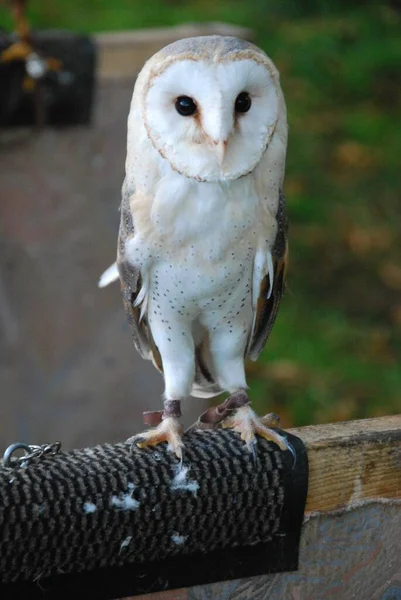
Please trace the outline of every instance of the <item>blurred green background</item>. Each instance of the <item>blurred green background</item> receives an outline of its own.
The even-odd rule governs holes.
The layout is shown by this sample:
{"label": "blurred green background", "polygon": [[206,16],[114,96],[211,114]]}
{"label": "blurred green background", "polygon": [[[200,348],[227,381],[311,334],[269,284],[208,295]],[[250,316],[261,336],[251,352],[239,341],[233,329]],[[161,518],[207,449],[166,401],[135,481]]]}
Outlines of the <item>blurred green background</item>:
{"label": "blurred green background", "polygon": [[[275,328],[260,360],[249,366],[251,390],[258,411],[276,410],[286,426],[389,414],[401,411],[401,117],[401,4],[397,2],[368,3],[318,0],[300,3],[295,0],[248,1],[240,0],[149,0],[143,1],[110,0],[42,0],[30,3],[29,15],[36,28],[65,28],[86,32],[158,26],[198,21],[225,21],[251,27],[255,33],[255,40],[271,57],[279,69],[288,107],[289,143],[285,188],[290,220],[290,263],[287,292]],[[11,24],[3,7],[0,12],[0,23]]]}

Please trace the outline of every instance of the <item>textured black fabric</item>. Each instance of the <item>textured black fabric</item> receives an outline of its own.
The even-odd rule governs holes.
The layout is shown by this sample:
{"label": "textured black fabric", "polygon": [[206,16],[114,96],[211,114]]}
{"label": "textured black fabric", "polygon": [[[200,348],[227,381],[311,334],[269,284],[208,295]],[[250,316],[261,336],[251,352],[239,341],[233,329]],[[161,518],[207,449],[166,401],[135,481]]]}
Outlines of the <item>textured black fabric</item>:
{"label": "textured black fabric", "polygon": [[[5,583],[27,580],[38,581],[49,576],[131,564],[143,564],[177,556],[207,554],[220,550],[269,542],[280,529],[282,519],[288,520],[288,490],[285,481],[292,481],[297,474],[291,454],[282,452],[275,445],[258,438],[256,463],[238,435],[231,431],[191,431],[185,438],[185,456],[181,471],[176,457],[165,449],[165,445],[156,449],[139,449],[128,444],[106,445],[38,459],[25,468],[0,468],[0,580]],[[300,516],[306,499],[300,497]],[[300,532],[290,531],[296,541]]]}

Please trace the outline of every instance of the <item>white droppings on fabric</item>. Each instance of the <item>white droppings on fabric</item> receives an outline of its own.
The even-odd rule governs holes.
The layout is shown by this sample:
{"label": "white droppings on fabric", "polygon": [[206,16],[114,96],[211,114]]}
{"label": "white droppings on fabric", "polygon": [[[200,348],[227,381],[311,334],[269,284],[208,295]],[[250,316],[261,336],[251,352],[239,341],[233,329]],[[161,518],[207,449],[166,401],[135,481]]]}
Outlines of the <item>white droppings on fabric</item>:
{"label": "white droppings on fabric", "polygon": [[119,553],[120,555],[124,548],[128,547],[132,539],[132,536],[127,536],[122,542],[120,546]]}
{"label": "white droppings on fabric", "polygon": [[46,505],[44,504],[33,504],[32,507],[33,511],[37,514],[34,516],[40,515],[44,515],[44,514],[46,510]]}
{"label": "white droppings on fabric", "polygon": [[97,454],[97,451],[96,451],[91,448],[86,448],[84,451],[87,456],[94,456],[94,458]]}
{"label": "white droppings on fabric", "polygon": [[175,490],[181,490],[188,491],[192,493],[196,496],[199,489],[199,484],[197,481],[188,479],[189,467],[182,466],[177,468],[177,472],[170,485],[170,489]]}
{"label": "white droppings on fabric", "polygon": [[121,510],[135,510],[140,506],[140,502],[133,498],[132,497],[133,490],[135,489],[135,485],[131,482],[127,484],[128,492],[120,494],[119,496],[115,495],[111,496],[111,503],[116,509]]}
{"label": "white droppings on fabric", "polygon": [[172,536],[171,534],[171,539],[174,544],[179,545],[183,545],[185,542],[188,536],[183,536],[176,532],[173,532]]}
{"label": "white droppings on fabric", "polygon": [[85,514],[87,514],[94,513],[97,509],[96,505],[94,503],[90,502],[85,502],[83,505],[83,510]]}
{"label": "white droppings on fabric", "polygon": [[124,494],[119,497],[117,496],[111,496],[111,502],[114,507],[119,510],[136,510],[139,506],[139,502],[132,498],[130,494]]}

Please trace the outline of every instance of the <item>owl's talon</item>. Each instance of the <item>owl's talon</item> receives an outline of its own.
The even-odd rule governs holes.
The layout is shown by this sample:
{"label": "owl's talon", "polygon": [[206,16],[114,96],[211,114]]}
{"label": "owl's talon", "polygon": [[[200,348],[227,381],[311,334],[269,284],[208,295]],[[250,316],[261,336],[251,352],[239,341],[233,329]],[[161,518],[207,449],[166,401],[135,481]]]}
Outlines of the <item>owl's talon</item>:
{"label": "owl's talon", "polygon": [[294,469],[296,465],[296,454],[294,449],[292,445],[287,441],[287,449],[291,454],[293,458],[293,464],[292,468]]}
{"label": "owl's talon", "polygon": [[283,451],[290,451],[295,459],[295,452],[291,445],[287,442],[286,438],[273,429],[267,427],[263,424],[263,420],[259,418],[249,405],[247,405],[238,409],[234,416],[228,418],[222,425],[225,428],[231,428],[241,434],[241,437],[246,443],[249,450],[252,442],[256,443],[255,435],[259,435],[268,441],[273,442]]}
{"label": "owl's talon", "polygon": [[276,428],[280,428],[281,421],[280,416],[275,413],[269,413],[260,418],[261,423],[266,427],[275,429]]}
{"label": "owl's talon", "polygon": [[179,470],[182,470],[183,466],[184,459],[185,455],[185,448],[183,445],[181,448],[181,457],[179,459]]}
{"label": "owl's talon", "polygon": [[168,449],[175,453],[178,459],[182,462],[183,458],[183,445],[182,438],[183,428],[178,418],[172,417],[167,417],[155,428],[147,431],[126,440],[136,445],[140,448],[152,447],[164,442],[168,443]]}
{"label": "owl's talon", "polygon": [[255,466],[256,466],[258,461],[257,452],[257,443],[255,437],[254,439],[247,443],[247,447],[252,456],[252,459]]}

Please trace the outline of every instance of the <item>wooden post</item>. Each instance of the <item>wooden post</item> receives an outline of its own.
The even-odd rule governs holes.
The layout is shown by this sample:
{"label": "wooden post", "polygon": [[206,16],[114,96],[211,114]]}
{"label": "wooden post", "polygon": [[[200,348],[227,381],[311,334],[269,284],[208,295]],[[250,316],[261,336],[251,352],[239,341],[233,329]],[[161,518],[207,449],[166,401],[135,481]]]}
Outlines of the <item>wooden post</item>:
{"label": "wooden post", "polygon": [[312,426],[289,430],[304,441],[308,450],[309,464],[309,489],[306,509],[307,513],[318,511],[323,512],[355,507],[358,503],[366,501],[401,499],[401,415],[316,426]]}

